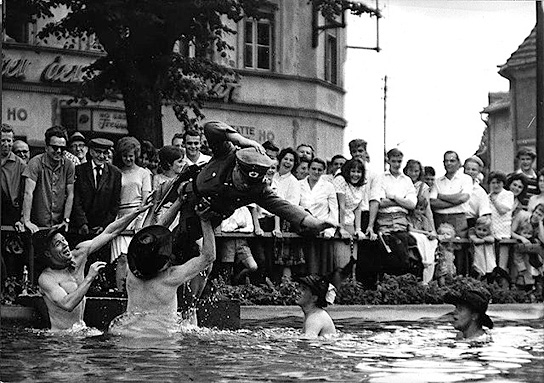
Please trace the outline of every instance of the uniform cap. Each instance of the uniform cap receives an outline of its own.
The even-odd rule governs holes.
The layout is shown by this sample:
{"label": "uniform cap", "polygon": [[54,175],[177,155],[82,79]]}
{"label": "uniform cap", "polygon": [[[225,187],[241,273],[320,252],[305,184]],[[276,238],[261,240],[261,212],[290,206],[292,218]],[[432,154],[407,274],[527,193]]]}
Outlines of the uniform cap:
{"label": "uniform cap", "polygon": [[112,141],[104,138],[94,138],[89,141],[89,146],[90,148],[101,149],[109,149],[113,148],[114,145]]}
{"label": "uniform cap", "polygon": [[144,228],[135,234],[129,245],[127,253],[127,259],[129,268],[136,277],[146,280],[154,278],[159,272],[162,269],[173,260],[172,247],[172,232],[163,226],[153,225]]}
{"label": "uniform cap", "polygon": [[70,137],[69,140],[68,145],[70,145],[75,142],[81,142],[86,143],[86,141],[85,137],[82,133],[78,132],[74,132]]}
{"label": "uniform cap", "polygon": [[266,173],[274,162],[267,156],[258,152],[255,148],[245,148],[237,151],[236,154],[237,161],[241,172],[248,181],[256,183],[261,182]]}

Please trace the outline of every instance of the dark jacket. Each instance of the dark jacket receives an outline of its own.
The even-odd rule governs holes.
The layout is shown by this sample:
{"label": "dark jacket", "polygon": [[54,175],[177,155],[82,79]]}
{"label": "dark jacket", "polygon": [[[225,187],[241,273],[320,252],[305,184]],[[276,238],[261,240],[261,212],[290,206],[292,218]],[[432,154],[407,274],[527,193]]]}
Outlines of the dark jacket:
{"label": "dark jacket", "polygon": [[89,161],[76,167],[76,178],[74,190],[74,201],[71,218],[71,226],[77,230],[86,223],[91,230],[94,227],[100,227],[104,228],[114,221],[118,212],[120,203],[121,181],[121,171],[116,167],[106,163],[97,189],[95,186],[94,175],[92,168],[92,161]]}

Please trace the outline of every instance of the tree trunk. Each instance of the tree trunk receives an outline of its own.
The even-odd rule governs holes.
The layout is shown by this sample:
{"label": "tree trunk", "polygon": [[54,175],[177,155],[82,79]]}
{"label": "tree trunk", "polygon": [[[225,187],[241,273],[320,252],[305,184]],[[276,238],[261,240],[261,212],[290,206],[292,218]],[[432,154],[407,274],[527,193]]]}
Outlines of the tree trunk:
{"label": "tree trunk", "polygon": [[162,100],[158,91],[141,86],[133,87],[123,89],[123,96],[128,127],[129,135],[136,137],[139,140],[148,140],[157,148],[161,148],[163,144],[162,113]]}

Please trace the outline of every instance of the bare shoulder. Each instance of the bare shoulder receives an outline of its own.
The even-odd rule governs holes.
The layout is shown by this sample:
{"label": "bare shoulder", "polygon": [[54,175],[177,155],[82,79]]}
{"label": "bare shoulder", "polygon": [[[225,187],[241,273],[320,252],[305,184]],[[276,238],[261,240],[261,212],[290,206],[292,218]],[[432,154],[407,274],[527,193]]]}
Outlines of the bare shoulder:
{"label": "bare shoulder", "polygon": [[58,273],[54,273],[56,272],[50,268],[46,268],[40,275],[38,279],[38,285],[42,288],[47,288],[47,287],[52,285],[53,284],[57,284],[59,278]]}

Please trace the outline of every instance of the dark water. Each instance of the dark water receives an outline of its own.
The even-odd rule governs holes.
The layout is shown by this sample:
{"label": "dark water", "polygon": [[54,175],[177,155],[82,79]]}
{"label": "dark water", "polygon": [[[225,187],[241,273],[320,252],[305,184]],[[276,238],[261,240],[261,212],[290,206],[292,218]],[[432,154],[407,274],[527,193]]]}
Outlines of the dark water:
{"label": "dark water", "polygon": [[342,333],[336,339],[306,340],[299,338],[301,318],[287,318],[273,321],[244,321],[242,331],[222,331],[205,329],[191,330],[161,339],[112,337],[108,335],[52,334],[46,331],[17,327],[3,327],[1,331],[0,380],[4,382],[102,382],[109,381],[132,382],[293,382],[297,381],[356,382],[536,382],[544,382],[544,326],[542,321],[498,322],[492,331],[493,343],[477,345],[454,341],[454,329],[445,322],[427,322],[420,324],[409,322],[369,323],[354,319],[336,321]]}

